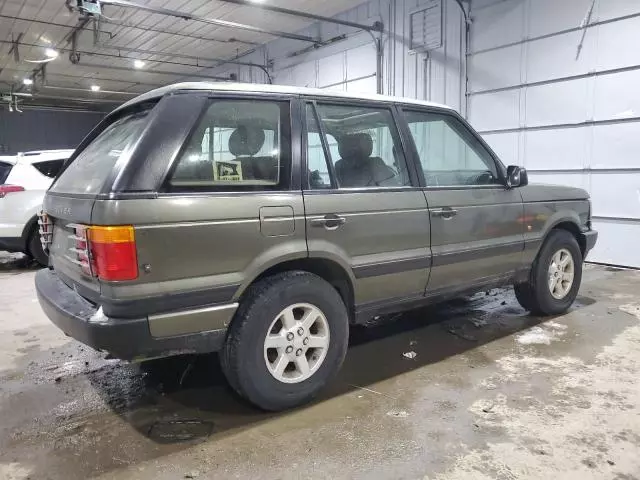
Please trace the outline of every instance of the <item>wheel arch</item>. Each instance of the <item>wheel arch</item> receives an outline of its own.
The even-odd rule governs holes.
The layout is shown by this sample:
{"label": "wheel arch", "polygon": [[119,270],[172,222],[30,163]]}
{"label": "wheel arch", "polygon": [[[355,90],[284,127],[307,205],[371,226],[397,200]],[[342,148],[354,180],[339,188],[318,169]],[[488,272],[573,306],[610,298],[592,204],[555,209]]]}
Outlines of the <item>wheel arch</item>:
{"label": "wheel arch", "polygon": [[580,248],[582,256],[584,257],[586,253],[586,241],[578,224],[575,220],[571,219],[563,219],[558,221],[550,228],[545,236],[545,241],[549,234],[549,233],[555,230],[564,230],[568,232],[573,235],[577,242]]}
{"label": "wheel arch", "polygon": [[294,259],[284,260],[264,270],[247,284],[248,286],[266,277],[276,274],[288,271],[305,271],[316,275],[320,277],[328,283],[339,293],[345,304],[350,315],[350,319],[354,319],[354,277],[350,275],[345,267],[336,261],[325,257],[303,257]]}

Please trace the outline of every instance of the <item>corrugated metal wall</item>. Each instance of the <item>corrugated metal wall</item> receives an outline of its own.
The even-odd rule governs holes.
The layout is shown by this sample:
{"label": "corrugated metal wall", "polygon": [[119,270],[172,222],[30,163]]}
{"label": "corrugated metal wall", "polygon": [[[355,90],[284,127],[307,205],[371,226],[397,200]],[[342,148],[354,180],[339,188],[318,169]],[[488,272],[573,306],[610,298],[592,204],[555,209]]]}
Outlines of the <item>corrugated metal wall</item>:
{"label": "corrugated metal wall", "polygon": [[80,111],[25,109],[22,113],[16,112],[12,113],[3,108],[0,112],[0,154],[13,154],[24,151],[69,148],[74,148],[82,139],[103,117],[104,113]]}
{"label": "corrugated metal wall", "polygon": [[[446,103],[459,110],[464,106],[464,67],[462,53],[464,41],[464,24],[461,10],[454,0],[441,0],[443,11],[443,47],[426,54],[410,52],[409,33],[410,14],[432,4],[434,0],[373,0],[336,17],[366,24],[381,20],[389,32],[384,45],[384,93]],[[285,39],[278,39],[262,47],[255,53],[242,59],[262,62],[266,60],[274,62],[273,83],[301,86],[340,89],[355,92],[376,93],[376,61],[374,44],[369,34],[346,27],[325,23],[313,25],[301,33],[320,35],[323,40],[345,34],[346,39],[312,51],[294,54],[307,45]],[[237,73],[240,81],[255,82],[265,82],[264,74],[258,70],[241,67],[225,67],[215,72],[222,74]]]}
{"label": "corrugated metal wall", "polygon": [[521,164],[529,168],[531,181],[573,185],[587,189],[592,197],[595,228],[600,231],[599,242],[589,258],[597,262],[640,267],[640,252],[637,248],[640,230],[640,0],[472,0],[473,25],[471,38],[469,118],[471,122],[485,137],[507,164]]}

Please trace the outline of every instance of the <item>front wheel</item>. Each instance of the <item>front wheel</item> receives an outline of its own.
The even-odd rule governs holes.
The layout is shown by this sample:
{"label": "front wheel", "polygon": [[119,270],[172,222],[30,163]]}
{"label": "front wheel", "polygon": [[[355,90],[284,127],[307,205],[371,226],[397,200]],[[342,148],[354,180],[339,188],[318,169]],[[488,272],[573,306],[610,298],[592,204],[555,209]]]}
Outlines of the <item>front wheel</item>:
{"label": "front wheel", "polygon": [[553,315],[565,312],[576,299],[581,282],[583,257],[580,248],[574,236],[565,230],[553,230],[546,239],[532,267],[531,274],[528,282],[514,286],[516,297],[521,306],[535,314],[546,315]]}
{"label": "front wheel", "polygon": [[222,368],[230,384],[237,393],[262,409],[274,411],[295,407],[311,400],[338,371],[344,359],[348,343],[348,314],[341,297],[334,288],[318,276],[306,272],[296,271],[274,275],[259,281],[247,291],[230,326],[224,346],[220,356]]}

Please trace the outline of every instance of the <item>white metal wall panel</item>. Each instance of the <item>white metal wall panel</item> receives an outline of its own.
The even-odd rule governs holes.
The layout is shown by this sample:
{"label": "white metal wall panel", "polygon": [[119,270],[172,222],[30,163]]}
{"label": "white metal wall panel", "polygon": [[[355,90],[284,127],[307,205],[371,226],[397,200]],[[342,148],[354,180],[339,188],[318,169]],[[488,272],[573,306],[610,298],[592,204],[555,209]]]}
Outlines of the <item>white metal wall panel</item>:
{"label": "white metal wall panel", "polygon": [[536,130],[524,132],[525,151],[524,166],[533,170],[551,170],[559,168],[566,169],[584,169],[589,154],[590,128],[572,128],[545,130]]}
{"label": "white metal wall panel", "polygon": [[599,0],[596,5],[595,12],[595,18],[598,20],[605,20],[638,13],[638,0]]}
{"label": "white metal wall panel", "polygon": [[502,161],[507,165],[518,164],[519,152],[520,145],[519,144],[520,132],[513,132],[511,133],[504,133],[492,135],[486,135],[485,139],[490,146]]}
{"label": "white metal wall panel", "polygon": [[481,130],[489,130],[515,128],[519,125],[520,107],[520,92],[517,90],[510,90],[474,96],[471,98],[470,107],[470,120],[476,129]]}
{"label": "white metal wall panel", "polygon": [[[526,1],[516,0],[500,2],[474,11],[472,33],[472,51],[482,50],[518,41],[522,39],[523,26]],[[476,6],[472,2],[472,9]]]}
{"label": "white metal wall panel", "polygon": [[472,56],[469,63],[470,73],[470,86],[471,91],[491,90],[516,85],[521,82],[521,69],[520,64],[522,56],[522,45],[517,45],[497,50],[491,50]]}
{"label": "white metal wall panel", "polygon": [[593,128],[591,167],[596,168],[629,169],[634,168],[638,168],[639,164],[640,150],[640,126],[636,123],[629,123],[625,124],[599,125]]}
{"label": "white metal wall panel", "polygon": [[[616,219],[594,219],[593,223],[594,229],[600,231],[596,249],[589,258],[594,261],[610,264],[637,267],[640,265],[640,251],[637,247],[638,242],[637,239],[640,238],[640,226],[636,222],[632,222]],[[621,256],[625,261],[621,264]]]}
{"label": "white metal wall panel", "polygon": [[535,0],[529,4],[530,8],[528,14],[528,37],[535,37],[557,32],[579,26],[586,16],[592,4],[592,0]]}
{"label": "white metal wall panel", "polygon": [[[596,35],[586,35],[579,57],[577,58],[577,49],[582,37],[582,32],[577,31],[565,34],[532,41],[527,44],[526,73],[526,81],[529,83],[564,77],[584,74],[590,70],[595,62]],[[496,54],[502,50],[495,50]]]}
{"label": "white metal wall panel", "polygon": [[340,53],[341,54],[332,55],[318,60],[318,86],[323,87],[329,85],[336,85],[345,81],[345,63],[344,54]]}
{"label": "white metal wall panel", "polygon": [[639,175],[631,175],[627,173],[615,173],[593,172],[591,175],[591,194],[594,206],[594,215],[612,217],[635,218],[640,218],[640,183],[638,183]]}
{"label": "white metal wall panel", "polygon": [[[633,117],[640,117],[640,70],[639,70],[610,75],[599,76],[595,79],[594,120],[605,120],[626,118]],[[640,31],[638,36],[640,41]]]}
{"label": "white metal wall panel", "polygon": [[640,250],[635,247],[640,233],[640,75],[640,0],[597,0],[589,24],[581,28],[591,6],[591,0],[505,0],[497,3],[481,0],[472,3],[472,16],[475,20],[472,28],[470,119],[507,163],[518,163],[528,167],[532,181],[576,186],[586,189],[592,197],[594,224],[600,232],[600,240],[589,258],[594,261],[640,267]]}
{"label": "white metal wall panel", "polygon": [[[640,31],[640,17],[636,17],[616,22],[600,25],[596,29],[598,48],[597,62],[594,68],[598,70],[612,69],[631,66],[640,64],[640,52],[638,36]],[[640,12],[640,0],[636,4],[636,13]],[[593,32],[588,32],[587,35],[594,35]]]}
{"label": "white metal wall panel", "polygon": [[569,82],[556,83],[526,88],[526,100],[525,125],[529,127],[582,122],[587,119],[588,109],[588,89],[590,79],[582,79]]}

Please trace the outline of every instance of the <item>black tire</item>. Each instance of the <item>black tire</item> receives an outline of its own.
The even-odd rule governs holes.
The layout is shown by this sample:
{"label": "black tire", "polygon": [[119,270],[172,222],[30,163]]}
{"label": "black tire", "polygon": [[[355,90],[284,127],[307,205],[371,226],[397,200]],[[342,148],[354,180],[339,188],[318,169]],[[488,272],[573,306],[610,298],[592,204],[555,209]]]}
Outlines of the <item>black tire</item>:
{"label": "black tire", "polygon": [[536,309],[536,304],[534,299],[534,295],[529,284],[530,283],[523,283],[514,285],[514,292],[517,300],[520,305],[526,310],[530,312],[535,314],[539,313]]}
{"label": "black tire", "polygon": [[43,249],[37,225],[31,232],[28,241],[28,253],[36,262],[45,267],[48,266],[48,255]]}
{"label": "black tire", "polygon": [[[523,284],[515,285],[516,298],[522,307],[537,315],[556,315],[564,312],[572,305],[576,298],[581,284],[583,259],[581,250],[576,239],[570,232],[563,230],[551,230],[532,266],[529,281]],[[574,275],[573,282],[569,291],[562,299],[555,298],[551,293],[548,283],[549,279],[548,272],[553,256],[561,249],[567,250],[571,255],[574,266]]]}
{"label": "black tire", "polygon": [[[345,357],[348,345],[349,326],[347,310],[338,292],[328,283],[314,274],[300,271],[290,271],[264,278],[250,287],[244,296],[230,326],[220,357],[222,369],[231,386],[239,395],[260,408],[270,411],[284,410],[309,402],[339,370]],[[328,323],[330,340],[324,359],[316,371],[308,378],[298,383],[283,383],[270,373],[265,361],[264,342],[270,326],[276,317],[287,307],[298,303],[308,303],[321,310]]]}

